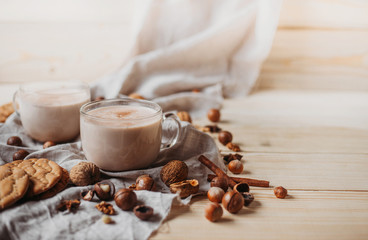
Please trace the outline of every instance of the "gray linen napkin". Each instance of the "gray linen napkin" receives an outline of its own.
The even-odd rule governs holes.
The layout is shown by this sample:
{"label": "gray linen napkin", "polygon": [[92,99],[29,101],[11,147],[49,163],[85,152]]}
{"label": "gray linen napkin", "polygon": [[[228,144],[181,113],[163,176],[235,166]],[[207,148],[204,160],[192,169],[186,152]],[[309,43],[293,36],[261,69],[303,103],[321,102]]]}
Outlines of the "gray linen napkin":
{"label": "gray linen napkin", "polygon": [[[159,174],[163,164],[170,160],[176,159],[183,160],[189,167],[189,178],[194,178],[200,181],[200,191],[204,191],[209,188],[206,178],[209,171],[196,160],[200,154],[204,154],[211,159],[218,165],[224,168],[224,164],[220,160],[219,153],[215,143],[209,135],[198,131],[190,124],[182,122],[183,132],[176,145],[171,148],[163,150],[159,153],[156,166],[152,168],[134,171],[118,172],[103,172],[104,178],[111,179],[117,189],[129,187],[139,175],[150,174],[155,179],[158,188],[157,192],[143,191],[136,191],[139,202],[152,207],[155,213],[151,220],[146,222],[138,219],[132,211],[123,211],[116,206],[114,202],[110,200],[118,214],[113,216],[114,224],[104,224],[101,220],[102,213],[94,207],[98,202],[88,202],[82,200],[79,209],[74,213],[58,212],[55,207],[63,199],[78,199],[81,191],[92,188],[92,186],[80,187],[69,185],[68,188],[51,198],[45,200],[31,201],[16,204],[0,213],[0,235],[2,240],[9,239],[147,239],[160,225],[170,212],[171,206],[177,195],[171,194],[169,190],[160,179]],[[25,132],[17,115],[13,113],[4,124],[0,125],[0,166],[12,160],[12,154],[20,149],[24,149],[32,153],[26,158],[37,158],[44,157],[56,162],[69,171],[75,165],[81,161],[86,161],[79,139],[72,143],[61,144],[42,150],[42,144],[31,139]],[[23,140],[23,147],[8,146],[6,142],[8,138],[15,135]],[[190,197],[181,202],[185,204],[190,201]]]}

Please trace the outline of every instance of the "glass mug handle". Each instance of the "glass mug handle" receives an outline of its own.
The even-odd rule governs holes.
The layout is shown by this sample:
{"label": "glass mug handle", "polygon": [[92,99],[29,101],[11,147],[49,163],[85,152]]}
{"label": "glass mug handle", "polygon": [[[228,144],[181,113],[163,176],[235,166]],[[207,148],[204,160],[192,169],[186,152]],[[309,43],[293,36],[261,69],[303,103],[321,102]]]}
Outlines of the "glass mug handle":
{"label": "glass mug handle", "polygon": [[16,91],[13,95],[13,99],[12,99],[13,101],[12,102],[15,113],[16,111],[17,116],[20,116],[20,113],[18,111],[18,107],[17,107],[18,105],[16,101],[17,101],[17,97],[18,91]]}
{"label": "glass mug handle", "polygon": [[172,138],[165,142],[162,142],[161,145],[161,150],[170,148],[176,144],[182,132],[180,120],[178,118],[174,113],[170,112],[163,114],[163,124],[165,121],[172,120],[173,120],[177,126],[176,127],[176,132],[175,137]]}

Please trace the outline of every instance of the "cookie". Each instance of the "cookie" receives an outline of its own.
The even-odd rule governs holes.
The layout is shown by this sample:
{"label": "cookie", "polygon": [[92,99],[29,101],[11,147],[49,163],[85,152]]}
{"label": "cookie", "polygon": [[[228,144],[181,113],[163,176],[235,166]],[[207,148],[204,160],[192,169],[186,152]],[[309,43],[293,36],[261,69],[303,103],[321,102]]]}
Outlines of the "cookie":
{"label": "cookie", "polygon": [[30,181],[28,175],[23,169],[16,166],[6,164],[0,167],[0,211],[10,206],[16,202],[23,197],[26,193],[29,186]]}
{"label": "cookie", "polygon": [[63,168],[62,169],[62,176],[60,180],[50,189],[36,196],[35,197],[33,200],[41,200],[49,198],[54,196],[58,193],[65,189],[69,181],[69,174],[67,170]]}
{"label": "cookie", "polygon": [[0,123],[1,123],[5,122],[8,117],[14,112],[14,109],[12,103],[8,103],[6,104],[5,104],[1,106],[0,107]]}
{"label": "cookie", "polygon": [[56,163],[47,159],[43,158],[37,159],[33,158],[31,159],[24,160],[17,165],[17,166],[21,168],[28,174],[30,181],[30,186],[26,194],[26,198],[29,198],[44,192],[50,189],[61,179],[62,175],[62,168]]}

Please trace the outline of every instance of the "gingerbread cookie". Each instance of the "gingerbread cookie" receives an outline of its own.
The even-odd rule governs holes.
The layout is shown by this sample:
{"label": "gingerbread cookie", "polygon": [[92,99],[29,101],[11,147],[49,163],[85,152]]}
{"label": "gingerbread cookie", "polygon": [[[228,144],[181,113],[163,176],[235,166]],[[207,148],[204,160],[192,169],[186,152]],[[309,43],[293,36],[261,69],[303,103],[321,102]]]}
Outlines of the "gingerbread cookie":
{"label": "gingerbread cookie", "polygon": [[49,198],[54,196],[58,193],[65,189],[69,181],[69,174],[67,170],[63,168],[62,169],[62,176],[60,180],[50,189],[36,196],[35,197],[33,200],[41,200]]}
{"label": "gingerbread cookie", "polygon": [[0,166],[0,211],[10,206],[23,197],[27,191],[29,184],[29,177],[27,173],[23,169],[13,165],[4,164],[6,165]]}
{"label": "gingerbread cookie", "polygon": [[[28,175],[31,183],[26,195],[27,198],[29,198],[44,192],[50,189],[61,179],[62,175],[62,168],[56,163],[47,159],[43,158],[38,159],[32,158],[33,159],[22,160],[17,166],[23,169]],[[12,163],[15,164],[17,163]]]}
{"label": "gingerbread cookie", "polygon": [[5,122],[8,117],[14,112],[14,109],[12,103],[8,103],[6,104],[5,104],[1,106],[0,107],[0,123],[1,123]]}

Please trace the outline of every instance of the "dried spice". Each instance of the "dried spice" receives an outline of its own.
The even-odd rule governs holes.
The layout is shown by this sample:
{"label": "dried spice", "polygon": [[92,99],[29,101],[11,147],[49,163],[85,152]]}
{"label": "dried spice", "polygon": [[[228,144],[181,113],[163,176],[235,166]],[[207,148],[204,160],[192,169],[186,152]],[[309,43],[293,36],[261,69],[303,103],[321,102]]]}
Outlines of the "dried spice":
{"label": "dried spice", "polygon": [[233,160],[241,160],[243,156],[244,155],[239,154],[235,153],[237,154],[230,154],[232,153],[228,154],[224,156],[223,155],[223,160],[227,163],[228,163]]}

